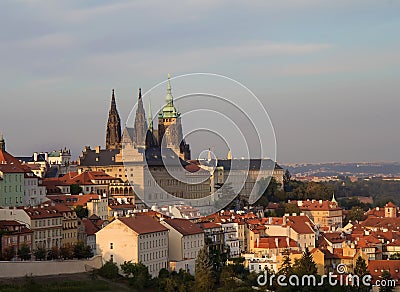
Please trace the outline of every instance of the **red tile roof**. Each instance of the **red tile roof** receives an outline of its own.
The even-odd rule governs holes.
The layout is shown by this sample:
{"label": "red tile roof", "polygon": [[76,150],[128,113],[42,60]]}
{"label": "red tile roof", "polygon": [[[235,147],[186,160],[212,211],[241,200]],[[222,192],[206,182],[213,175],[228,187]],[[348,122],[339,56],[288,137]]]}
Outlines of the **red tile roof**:
{"label": "red tile roof", "polygon": [[190,221],[186,219],[174,218],[176,219],[166,219],[163,221],[180,233],[185,236],[187,235],[200,234],[205,232],[195,224]]}
{"label": "red tile roof", "polygon": [[309,211],[324,211],[343,210],[339,207],[338,207],[337,203],[331,202],[333,201],[323,200],[322,202],[318,200],[305,200],[300,202],[295,200],[296,201],[292,201],[288,202],[290,203],[298,205],[300,204],[302,206],[299,206],[300,210]]}
{"label": "red tile roof", "polygon": [[91,235],[95,235],[96,232],[100,230],[100,228],[90,220],[86,218],[83,218],[82,220],[82,224],[84,224],[85,228],[85,230],[86,234],[90,236]]}
{"label": "red tile roof", "polygon": [[400,246],[400,239],[398,239],[386,245],[389,246],[396,246],[396,247]]}
{"label": "red tile roof", "polygon": [[289,226],[295,231],[300,234],[314,234],[313,226],[314,226],[310,219],[306,216],[286,216],[286,225]]}
{"label": "red tile roof", "polygon": [[86,171],[79,174],[76,172],[69,172],[59,179],[69,185],[73,184],[84,185],[90,185],[95,184],[94,180],[118,180],[119,182],[119,179],[111,176],[101,171]]}
{"label": "red tile roof", "polygon": [[28,215],[31,219],[37,219],[50,218],[63,217],[62,212],[61,212],[59,207],[58,206],[54,206],[48,205],[50,206],[45,206],[41,205],[43,206],[25,208],[21,207]]}
{"label": "red tile roof", "polygon": [[261,237],[258,242],[256,240],[254,243],[254,248],[270,249],[274,249],[278,248],[282,249],[283,248],[292,248],[290,247],[296,248],[297,246],[296,242],[293,240],[287,237],[283,236],[272,236],[270,237]]}
{"label": "red tile roof", "polygon": [[221,228],[221,225],[211,222],[205,222],[203,223],[197,223],[197,224],[200,228],[204,230],[205,229]]}
{"label": "red tile roof", "polygon": [[381,277],[383,271],[387,271],[391,274],[391,278],[395,280],[400,280],[400,260],[371,260],[368,262],[368,266],[367,268],[369,272],[373,278],[373,283]]}
{"label": "red tile roof", "polygon": [[139,234],[145,234],[166,231],[168,231],[168,228],[167,228],[161,224],[156,220],[150,216],[135,216],[133,217],[121,217],[117,219],[134,231]]}
{"label": "red tile roof", "polygon": [[46,197],[55,202],[60,203],[61,203],[67,206],[75,207],[79,205],[82,206],[86,206],[89,201],[99,199],[99,195],[97,194],[84,194],[80,195],[50,195]]}

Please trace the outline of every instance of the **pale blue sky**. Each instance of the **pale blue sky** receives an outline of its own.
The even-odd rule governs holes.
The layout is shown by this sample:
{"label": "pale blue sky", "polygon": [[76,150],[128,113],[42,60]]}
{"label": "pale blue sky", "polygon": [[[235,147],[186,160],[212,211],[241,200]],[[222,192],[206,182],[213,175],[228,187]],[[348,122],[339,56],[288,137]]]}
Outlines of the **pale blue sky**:
{"label": "pale blue sky", "polygon": [[[9,151],[14,154],[29,154],[35,151],[46,151],[65,146],[78,155],[84,145],[103,145],[111,89],[116,88],[117,102],[121,117],[125,120],[134,104],[139,85],[144,91],[166,78],[168,71],[174,76],[194,72],[212,72],[229,76],[249,87],[262,101],[269,113],[276,131],[278,150],[277,157],[280,162],[355,161],[399,161],[400,138],[398,134],[400,99],[400,1],[346,0],[210,1],[75,1],[5,0],[0,2],[0,77],[1,81],[0,132],[4,133]],[[160,105],[164,97],[151,96],[154,107]]]}

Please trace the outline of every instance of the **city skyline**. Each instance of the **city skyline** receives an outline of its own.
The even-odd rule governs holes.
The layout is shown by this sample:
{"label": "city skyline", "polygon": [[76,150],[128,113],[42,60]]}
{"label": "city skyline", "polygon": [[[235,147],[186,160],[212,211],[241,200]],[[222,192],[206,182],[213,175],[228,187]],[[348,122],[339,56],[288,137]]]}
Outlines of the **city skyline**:
{"label": "city skyline", "polygon": [[[193,72],[214,72],[234,78],[248,87],[258,96],[270,115],[277,137],[277,161],[284,162],[369,161],[397,161],[398,138],[394,135],[399,119],[396,112],[398,87],[399,41],[394,37],[400,25],[397,19],[398,2],[360,1],[325,3],[318,1],[306,1],[255,2],[251,7],[239,3],[215,2],[190,3],[178,6],[173,3],[154,2],[160,9],[154,10],[140,3],[120,1],[112,4],[97,1],[92,3],[35,1],[6,2],[1,4],[1,23],[8,28],[0,34],[1,50],[4,64],[0,70],[0,75],[4,83],[2,90],[3,96],[0,112],[0,131],[4,134],[9,152],[18,155],[28,155],[35,151],[46,151],[68,147],[76,158],[85,145],[104,145],[104,130],[106,125],[111,89],[115,87],[118,107],[122,120],[126,120],[136,100],[139,86],[145,91],[165,79],[168,72],[175,76]],[[151,97],[154,109],[160,107],[164,99],[164,95]],[[154,21],[147,20],[149,14],[154,17]]]}

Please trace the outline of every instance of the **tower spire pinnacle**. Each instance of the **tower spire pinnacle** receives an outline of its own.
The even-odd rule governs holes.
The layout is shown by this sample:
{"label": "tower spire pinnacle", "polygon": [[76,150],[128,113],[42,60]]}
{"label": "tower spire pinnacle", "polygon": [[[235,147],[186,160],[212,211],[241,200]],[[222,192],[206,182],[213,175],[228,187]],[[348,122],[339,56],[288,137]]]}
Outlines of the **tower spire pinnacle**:
{"label": "tower spire pinnacle", "polygon": [[115,91],[116,90],[112,89],[112,93],[111,106],[116,106],[115,95]]}
{"label": "tower spire pinnacle", "polygon": [[148,122],[149,128],[152,132],[153,130],[153,117],[151,107],[151,101],[149,97],[148,110]]}
{"label": "tower spire pinnacle", "polygon": [[170,77],[171,79],[169,72],[168,74],[167,89],[167,93],[166,100],[167,106],[173,106],[172,87],[171,89]]}
{"label": "tower spire pinnacle", "polygon": [[5,152],[5,141],[2,133],[0,131],[0,150],[4,152]]}
{"label": "tower spire pinnacle", "polygon": [[139,88],[139,92],[138,99],[142,99],[142,93],[141,88]]}
{"label": "tower spire pinnacle", "polygon": [[116,104],[115,94],[115,90],[113,88],[112,90],[112,94],[111,103],[107,125],[106,138],[106,149],[117,149],[120,147],[121,137],[121,123]]}

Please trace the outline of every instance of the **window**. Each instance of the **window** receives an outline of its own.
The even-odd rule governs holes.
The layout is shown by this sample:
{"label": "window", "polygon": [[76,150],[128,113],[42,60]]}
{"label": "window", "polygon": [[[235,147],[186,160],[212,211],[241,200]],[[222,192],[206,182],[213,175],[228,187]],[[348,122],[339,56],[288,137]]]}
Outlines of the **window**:
{"label": "window", "polygon": [[110,249],[113,249],[113,243],[110,243]]}

